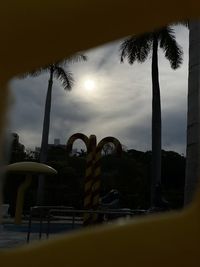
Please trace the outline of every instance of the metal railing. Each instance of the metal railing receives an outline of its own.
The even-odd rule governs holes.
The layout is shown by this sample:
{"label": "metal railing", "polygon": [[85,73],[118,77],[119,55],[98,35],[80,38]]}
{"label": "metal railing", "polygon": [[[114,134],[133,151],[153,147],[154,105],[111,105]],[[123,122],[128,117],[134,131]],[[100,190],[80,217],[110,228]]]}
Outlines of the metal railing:
{"label": "metal railing", "polygon": [[[142,211],[137,210],[121,209],[106,209],[92,210],[74,209],[73,207],[59,206],[36,206],[31,208],[30,213],[28,226],[27,237],[27,243],[29,243],[30,239],[32,224],[33,218],[34,220],[34,215],[38,215],[37,216],[36,220],[39,220],[39,230],[38,232],[40,240],[42,237],[43,229],[44,231],[43,224],[45,220],[46,222],[46,238],[48,238],[50,233],[50,228],[52,221],[57,221],[61,220],[70,223],[72,231],[74,229],[77,224],[82,227],[83,223],[83,215],[87,213],[91,214],[95,214],[102,215],[103,217],[103,221],[105,222],[110,220],[110,216],[112,219],[129,216],[130,217],[140,214],[144,214],[144,212]],[[114,216],[115,218],[112,217]]]}
{"label": "metal railing", "polygon": [[[27,239],[27,243],[29,243],[30,239],[32,224],[33,219],[35,218],[36,221],[39,221],[39,229],[38,233],[39,235],[39,239],[41,239],[42,238],[43,224],[44,221],[48,222],[49,216],[49,211],[53,209],[65,209],[69,210],[73,209],[73,207],[59,206],[35,206],[30,208],[30,212],[28,224]],[[46,232],[47,234],[47,231]]]}

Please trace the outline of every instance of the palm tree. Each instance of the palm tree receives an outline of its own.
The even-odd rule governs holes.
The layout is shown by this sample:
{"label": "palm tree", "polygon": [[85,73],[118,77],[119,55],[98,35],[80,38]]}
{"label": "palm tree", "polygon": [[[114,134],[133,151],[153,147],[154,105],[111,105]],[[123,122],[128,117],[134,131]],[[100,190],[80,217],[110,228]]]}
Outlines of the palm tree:
{"label": "palm tree", "polygon": [[[49,72],[49,77],[47,93],[46,98],[44,115],[43,126],[41,146],[40,157],[39,159],[40,163],[46,163],[47,159],[48,145],[49,134],[50,120],[51,105],[52,97],[52,92],[53,82],[54,78],[58,79],[61,83],[64,89],[67,90],[71,90],[74,82],[73,75],[70,71],[64,69],[66,68],[63,68],[71,63],[82,61],[86,61],[88,59],[84,55],[77,53],[77,54],[68,58],[64,60],[53,63],[47,66],[41,68],[28,74],[29,75],[33,76],[37,76],[45,72]],[[42,204],[43,200],[44,177],[44,176],[40,175],[39,180],[37,195],[37,204]]]}
{"label": "palm tree", "polygon": [[169,61],[172,69],[177,69],[181,65],[182,61],[182,51],[181,47],[177,44],[174,32],[172,28],[168,26],[140,36],[132,36],[123,41],[120,47],[121,58],[121,62],[124,62],[124,59],[127,58],[128,63],[132,65],[136,61],[143,63],[148,57],[151,51],[152,51],[152,115],[152,167],[151,190],[151,207],[158,206],[159,199],[159,191],[161,187],[161,111],[160,90],[159,81],[158,58],[158,48],[160,47],[163,51],[165,56]]}

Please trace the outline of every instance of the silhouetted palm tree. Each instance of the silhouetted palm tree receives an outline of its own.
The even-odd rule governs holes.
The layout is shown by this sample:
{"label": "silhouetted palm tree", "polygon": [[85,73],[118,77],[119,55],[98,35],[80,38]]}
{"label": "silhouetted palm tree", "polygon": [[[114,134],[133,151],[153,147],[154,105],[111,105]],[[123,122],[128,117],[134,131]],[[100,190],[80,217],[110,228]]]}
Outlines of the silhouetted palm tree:
{"label": "silhouetted palm tree", "polygon": [[165,56],[169,61],[172,69],[177,69],[181,65],[182,61],[182,51],[181,47],[177,44],[174,32],[172,28],[168,26],[150,33],[144,34],[140,36],[133,36],[129,37],[121,44],[120,48],[121,58],[122,63],[126,57],[130,65],[137,61],[142,64],[148,57],[152,50],[152,167],[151,190],[151,206],[157,206],[157,201],[156,192],[159,191],[155,188],[160,188],[161,182],[161,114],[160,91],[159,81],[158,60],[158,48],[160,47],[163,51]]}
{"label": "silhouetted palm tree", "polygon": [[[49,133],[50,121],[51,103],[52,99],[52,95],[53,79],[55,78],[60,81],[62,85],[65,90],[71,90],[74,82],[73,75],[70,71],[69,71],[64,68],[71,63],[82,61],[86,61],[88,59],[84,55],[77,53],[77,54],[68,58],[64,60],[53,63],[45,67],[39,69],[28,74],[29,75],[33,76],[37,76],[45,72],[49,72],[49,77],[47,93],[46,98],[44,115],[43,126],[42,137],[40,155],[39,161],[42,163],[46,163],[47,159],[48,145]],[[44,177],[40,177],[39,182],[37,196],[37,203],[40,204],[43,202],[43,197],[44,191],[43,193],[44,183]]]}

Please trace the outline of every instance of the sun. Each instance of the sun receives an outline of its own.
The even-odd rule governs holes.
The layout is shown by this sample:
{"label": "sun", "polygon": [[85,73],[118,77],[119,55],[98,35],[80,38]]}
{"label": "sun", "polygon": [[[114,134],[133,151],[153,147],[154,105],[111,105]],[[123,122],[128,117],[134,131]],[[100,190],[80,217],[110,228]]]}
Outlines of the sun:
{"label": "sun", "polygon": [[84,88],[89,91],[93,91],[95,88],[95,84],[94,80],[90,79],[86,79],[84,82]]}
{"label": "sun", "polygon": [[79,96],[80,97],[88,101],[88,100],[90,101],[97,100],[100,96],[99,84],[100,85],[101,85],[99,76],[94,75],[96,74],[90,73],[92,74],[86,74],[80,77],[80,78],[77,83],[77,89],[79,90],[74,90],[75,95],[76,93],[76,91]]}

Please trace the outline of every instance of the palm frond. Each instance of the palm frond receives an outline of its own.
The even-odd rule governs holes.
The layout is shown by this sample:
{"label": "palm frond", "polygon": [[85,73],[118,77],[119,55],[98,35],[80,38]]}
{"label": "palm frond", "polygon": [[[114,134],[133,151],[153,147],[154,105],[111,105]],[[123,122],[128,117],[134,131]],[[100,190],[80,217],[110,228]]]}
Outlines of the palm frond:
{"label": "palm frond", "polygon": [[83,55],[85,54],[79,53],[77,53],[64,59],[56,62],[55,64],[58,65],[64,66],[68,64],[71,64],[81,62],[87,61],[87,56]]}
{"label": "palm frond", "polygon": [[18,78],[23,79],[28,77],[28,76],[32,77],[36,77],[42,74],[43,73],[47,72],[47,70],[48,72],[50,68],[50,64],[49,66],[42,67],[35,70],[33,70],[29,72],[27,72],[19,76],[18,77]]}
{"label": "palm frond", "polygon": [[59,66],[55,66],[54,73],[54,74],[58,80],[60,80],[65,90],[71,90],[74,83],[74,81],[72,73],[63,69],[63,68]]}
{"label": "palm frond", "polygon": [[173,29],[169,27],[166,27],[162,29],[159,34],[160,46],[163,50],[166,58],[169,60],[170,64],[173,69],[177,69],[181,64],[183,60],[183,53],[182,49],[178,44],[176,41],[175,36]]}
{"label": "palm frond", "polygon": [[121,45],[119,51],[120,49],[120,55],[121,53],[120,58],[120,62],[123,63],[125,58],[128,56],[128,46],[131,44],[128,44],[132,41],[133,37],[128,37],[130,38],[125,39]]}
{"label": "palm frond", "polygon": [[61,60],[59,60],[53,63],[29,72],[27,72],[17,77],[23,79],[29,76],[34,77],[36,77],[45,72],[49,71],[52,65],[54,67],[59,67],[64,66],[68,64],[73,63],[85,61],[87,61],[87,56],[81,53],[76,53],[76,54],[69,57],[65,59]]}
{"label": "palm frond", "polygon": [[51,66],[47,66],[47,67],[40,68],[36,70],[30,72],[29,75],[33,77],[36,77],[40,75],[45,72],[49,71],[50,67]]}
{"label": "palm frond", "polygon": [[124,60],[126,57],[129,63],[129,64],[133,64],[136,60],[137,61],[140,63],[144,62],[147,58],[151,49],[152,41],[152,35],[150,32],[149,34],[145,34],[138,37],[139,36],[133,36],[128,38],[121,44],[120,49],[120,55],[121,53],[120,60],[122,62],[124,62]]}
{"label": "palm frond", "polygon": [[67,62],[70,63],[68,62],[73,63],[79,62],[86,61],[87,61],[87,56],[83,55],[85,54],[79,53],[77,53],[67,58]]}
{"label": "palm frond", "polygon": [[182,20],[184,21],[179,21],[172,24],[170,25],[175,26],[184,26],[188,28],[189,28],[189,20]]}

